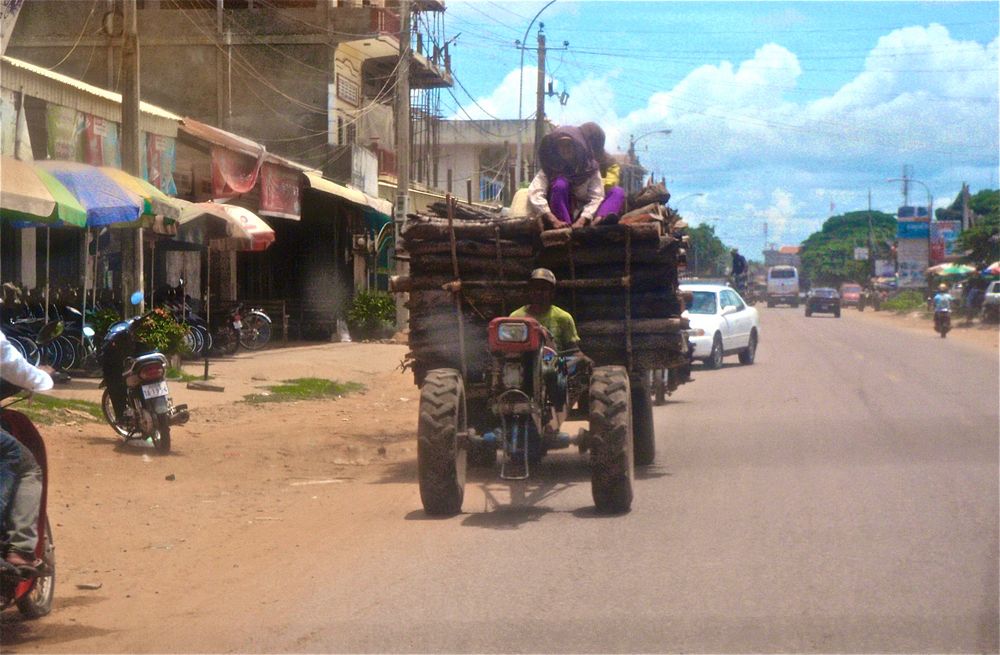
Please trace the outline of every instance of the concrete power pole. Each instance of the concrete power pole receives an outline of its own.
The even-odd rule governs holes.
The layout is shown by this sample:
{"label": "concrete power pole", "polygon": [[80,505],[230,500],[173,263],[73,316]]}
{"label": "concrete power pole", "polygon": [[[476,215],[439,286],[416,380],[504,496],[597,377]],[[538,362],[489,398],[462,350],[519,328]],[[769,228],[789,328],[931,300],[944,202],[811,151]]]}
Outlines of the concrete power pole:
{"label": "concrete power pole", "polygon": [[[400,62],[397,68],[395,117],[396,135],[397,175],[397,186],[395,210],[395,253],[400,255],[401,228],[410,208],[410,166],[411,150],[410,127],[410,87],[409,82],[411,51],[410,35],[411,27],[411,0],[400,0],[401,28],[399,38],[399,52]],[[398,330],[404,329],[408,320],[408,312],[405,306],[407,294],[396,294],[396,317]],[[396,256],[394,266],[396,275],[406,275],[408,271],[408,263]]]}
{"label": "concrete power pole", "polygon": [[544,32],[544,25],[540,24],[538,32],[538,65],[536,95],[536,108],[534,150],[534,169],[538,171],[539,163],[539,150],[541,141],[544,134],[545,112],[545,76],[546,38]]}
{"label": "concrete power pole", "polygon": [[[123,46],[122,51],[122,122],[121,145],[123,171],[141,178],[140,98],[139,45],[137,23],[137,0],[124,0]],[[143,230],[140,226],[134,232],[134,238],[130,240],[127,232],[123,234],[122,247],[122,287],[125,317],[144,313],[144,299],[134,309],[128,300],[134,291],[144,291]]]}

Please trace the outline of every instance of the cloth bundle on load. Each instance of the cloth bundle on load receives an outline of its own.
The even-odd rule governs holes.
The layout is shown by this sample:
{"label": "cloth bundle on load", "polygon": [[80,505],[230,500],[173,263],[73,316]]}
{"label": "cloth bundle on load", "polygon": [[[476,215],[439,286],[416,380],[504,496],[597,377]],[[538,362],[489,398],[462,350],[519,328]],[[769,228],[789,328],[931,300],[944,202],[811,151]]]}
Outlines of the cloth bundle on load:
{"label": "cloth bundle on load", "polygon": [[538,265],[552,269],[558,279],[556,303],[575,317],[583,349],[598,365],[617,364],[636,370],[677,367],[686,363],[686,344],[680,330],[687,328],[677,290],[678,268],[684,253],[683,223],[676,214],[661,205],[640,208],[643,218],[637,223],[542,231],[536,218],[506,217],[456,202],[449,225],[447,204],[429,206],[429,213],[410,214],[402,229],[402,248],[410,259],[410,276],[392,278],[392,290],[409,293],[410,329],[408,362],[420,384],[426,371],[436,368],[465,369],[470,381],[482,380],[490,365],[486,330],[491,319],[502,316],[527,303],[527,278]]}

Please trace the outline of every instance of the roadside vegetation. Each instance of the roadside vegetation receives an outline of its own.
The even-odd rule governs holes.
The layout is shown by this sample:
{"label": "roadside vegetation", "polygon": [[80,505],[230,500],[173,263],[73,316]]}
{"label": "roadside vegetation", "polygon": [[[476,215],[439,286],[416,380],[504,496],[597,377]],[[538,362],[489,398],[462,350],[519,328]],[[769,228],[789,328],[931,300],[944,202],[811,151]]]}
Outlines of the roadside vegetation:
{"label": "roadside vegetation", "polygon": [[303,400],[328,399],[336,399],[351,393],[365,391],[364,385],[354,382],[341,382],[317,378],[301,378],[285,381],[281,384],[267,387],[267,392],[245,396],[245,401],[252,404],[276,402],[285,402]]}
{"label": "roadside vegetation", "polygon": [[99,404],[89,401],[70,399],[63,399],[41,394],[34,394],[31,399],[19,402],[13,405],[10,409],[25,413],[34,423],[43,425],[66,424],[75,421],[103,421],[103,415]]}
{"label": "roadside vegetation", "polygon": [[913,290],[905,290],[882,303],[883,310],[884,309],[898,313],[909,313],[915,311],[925,310],[927,304],[923,294],[921,292]]}

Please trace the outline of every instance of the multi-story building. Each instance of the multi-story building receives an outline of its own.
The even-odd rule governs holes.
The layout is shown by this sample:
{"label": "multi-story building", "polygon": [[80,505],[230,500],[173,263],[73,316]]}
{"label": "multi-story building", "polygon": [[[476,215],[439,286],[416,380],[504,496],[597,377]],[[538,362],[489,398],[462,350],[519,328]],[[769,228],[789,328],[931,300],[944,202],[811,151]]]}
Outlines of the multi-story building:
{"label": "multi-story building", "polygon": [[[401,26],[397,0],[137,0],[142,100],[260,142],[269,151],[323,171],[328,177],[361,186],[367,193],[377,194],[377,173],[395,174],[393,103]],[[108,89],[121,90],[122,0],[27,0],[19,13],[7,54]],[[414,0],[412,10],[410,85],[413,108],[413,179],[427,182],[435,151],[433,122],[437,120],[437,90],[451,85],[450,58],[443,28],[444,3],[436,0]]]}

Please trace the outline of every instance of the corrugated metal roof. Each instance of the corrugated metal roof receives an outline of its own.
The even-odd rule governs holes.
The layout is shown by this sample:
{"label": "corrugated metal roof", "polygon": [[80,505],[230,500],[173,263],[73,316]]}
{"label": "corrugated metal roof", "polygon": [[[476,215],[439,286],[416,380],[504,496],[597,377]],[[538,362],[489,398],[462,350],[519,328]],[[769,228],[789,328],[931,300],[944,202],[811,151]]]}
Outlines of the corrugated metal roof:
{"label": "corrugated metal roof", "polygon": [[[81,91],[104,98],[117,104],[121,103],[122,95],[46,69],[11,57],[3,56],[3,63],[23,69],[73,87]],[[140,100],[140,111],[169,120],[180,121],[182,117],[158,106]]]}
{"label": "corrugated metal roof", "polygon": [[[117,122],[121,122],[121,94],[97,87],[71,77],[4,55],[0,61],[0,66],[3,70],[2,87],[15,91],[21,91],[30,96],[75,109]],[[140,102],[140,129],[157,134],[174,137],[182,117],[150,103]]]}

